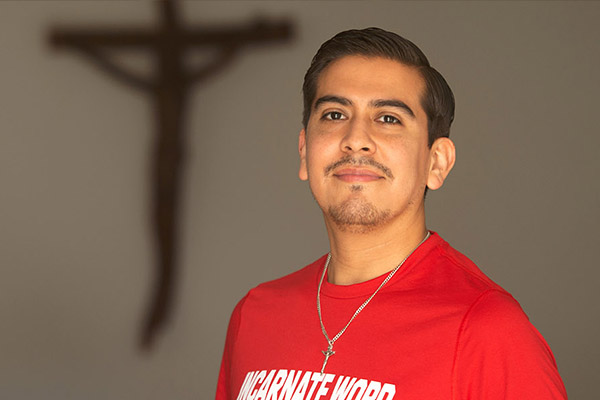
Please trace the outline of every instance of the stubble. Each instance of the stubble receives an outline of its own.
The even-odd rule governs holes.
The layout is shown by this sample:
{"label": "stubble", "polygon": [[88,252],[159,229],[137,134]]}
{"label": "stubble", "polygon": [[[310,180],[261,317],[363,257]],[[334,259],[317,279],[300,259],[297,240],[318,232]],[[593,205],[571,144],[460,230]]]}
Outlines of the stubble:
{"label": "stubble", "polygon": [[333,223],[341,230],[354,233],[367,233],[384,224],[389,220],[391,214],[389,210],[379,210],[370,203],[358,197],[353,197],[346,200],[340,204],[331,206],[327,209],[327,213]]}

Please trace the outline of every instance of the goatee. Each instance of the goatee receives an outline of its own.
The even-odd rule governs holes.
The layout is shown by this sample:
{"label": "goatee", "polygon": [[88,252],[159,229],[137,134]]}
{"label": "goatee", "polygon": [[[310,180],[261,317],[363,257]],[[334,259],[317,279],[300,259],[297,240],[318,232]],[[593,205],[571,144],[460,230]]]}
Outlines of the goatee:
{"label": "goatee", "polygon": [[378,210],[370,203],[358,198],[351,198],[338,205],[328,207],[327,212],[332,221],[342,230],[354,233],[366,233],[385,223],[390,217],[390,210]]}

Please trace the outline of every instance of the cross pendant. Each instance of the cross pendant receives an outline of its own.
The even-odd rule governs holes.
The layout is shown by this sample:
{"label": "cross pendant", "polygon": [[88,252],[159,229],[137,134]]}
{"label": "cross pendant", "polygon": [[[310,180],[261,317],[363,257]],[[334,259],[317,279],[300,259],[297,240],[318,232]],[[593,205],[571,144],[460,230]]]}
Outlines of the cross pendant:
{"label": "cross pendant", "polygon": [[332,350],[333,346],[333,343],[329,343],[328,346],[327,350],[323,350],[322,353],[323,353],[325,357],[322,367],[321,372],[321,376],[324,372],[324,370],[329,358],[330,357],[335,354],[335,351]]}

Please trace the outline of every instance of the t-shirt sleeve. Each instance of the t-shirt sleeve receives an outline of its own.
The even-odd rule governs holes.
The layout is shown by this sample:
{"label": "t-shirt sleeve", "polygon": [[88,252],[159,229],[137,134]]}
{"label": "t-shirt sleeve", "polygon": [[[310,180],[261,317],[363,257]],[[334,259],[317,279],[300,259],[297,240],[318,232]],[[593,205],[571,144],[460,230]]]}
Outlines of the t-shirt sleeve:
{"label": "t-shirt sleeve", "polygon": [[530,322],[518,303],[508,294],[495,290],[490,290],[479,297],[466,314],[463,320],[458,338],[453,375],[453,398],[458,399],[514,400],[521,399],[535,400],[540,399],[567,399],[567,394],[558,372],[554,358],[549,347],[541,335]]}
{"label": "t-shirt sleeve", "polygon": [[245,296],[242,300],[240,300],[234,309],[230,318],[220,370],[217,387],[215,400],[230,400],[232,397],[230,380],[231,378],[231,374],[232,358],[241,320],[241,310],[246,298]]}

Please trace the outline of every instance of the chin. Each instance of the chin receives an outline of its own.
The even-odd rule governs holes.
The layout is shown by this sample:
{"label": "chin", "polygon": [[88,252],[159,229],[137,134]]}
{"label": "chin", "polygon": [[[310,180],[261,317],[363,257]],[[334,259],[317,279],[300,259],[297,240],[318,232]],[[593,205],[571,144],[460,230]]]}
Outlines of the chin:
{"label": "chin", "polygon": [[353,233],[365,233],[370,232],[379,227],[386,224],[389,220],[391,214],[389,210],[379,210],[370,203],[356,199],[350,199],[336,206],[330,206],[327,210],[327,214],[332,222],[341,230]]}

